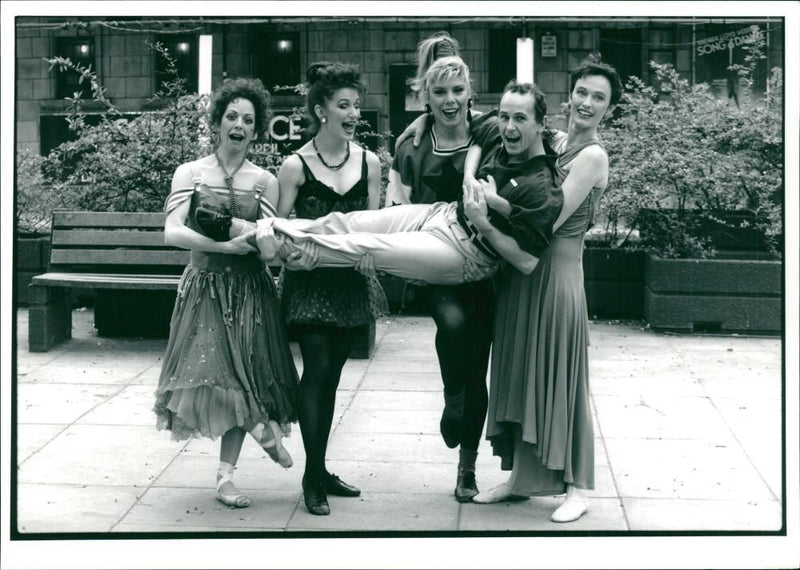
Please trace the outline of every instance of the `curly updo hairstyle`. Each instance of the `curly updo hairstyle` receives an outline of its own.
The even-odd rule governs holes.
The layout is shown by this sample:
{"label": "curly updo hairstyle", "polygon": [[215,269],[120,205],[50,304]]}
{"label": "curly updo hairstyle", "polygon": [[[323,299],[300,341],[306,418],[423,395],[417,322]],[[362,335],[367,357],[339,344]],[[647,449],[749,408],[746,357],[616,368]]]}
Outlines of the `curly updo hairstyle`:
{"label": "curly updo hairstyle", "polygon": [[259,79],[247,78],[230,78],[224,80],[213,92],[210,99],[210,123],[217,130],[220,124],[228,105],[234,100],[240,98],[249,100],[253,105],[255,112],[255,132],[260,139],[267,130],[270,117],[270,96]]}
{"label": "curly updo hairstyle", "polygon": [[315,111],[315,105],[324,106],[326,102],[332,99],[334,94],[338,89],[347,88],[355,89],[361,96],[365,89],[358,66],[336,62],[319,62],[311,65],[307,71],[308,92],[307,97],[307,111],[311,122],[309,129],[311,136],[319,130],[321,122]]}

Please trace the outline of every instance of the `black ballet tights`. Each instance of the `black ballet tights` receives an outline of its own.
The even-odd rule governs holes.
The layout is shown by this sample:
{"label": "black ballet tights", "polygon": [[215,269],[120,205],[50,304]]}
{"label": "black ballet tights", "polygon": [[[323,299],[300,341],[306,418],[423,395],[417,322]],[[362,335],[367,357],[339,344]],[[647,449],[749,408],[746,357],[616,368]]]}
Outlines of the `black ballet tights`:
{"label": "black ballet tights", "polygon": [[488,407],[488,393],[486,380],[491,342],[494,310],[494,295],[491,282],[486,281],[451,287],[431,286],[423,288],[428,308],[437,326],[436,347],[445,392],[449,395],[454,395],[465,389],[463,424],[461,444],[463,449],[477,450],[480,441]]}
{"label": "black ballet tights", "polygon": [[325,458],[335,407],[335,398],[342,370],[355,341],[357,329],[319,326],[307,327],[303,328],[299,338],[299,344],[303,361],[303,371],[299,387],[298,418],[306,454],[305,479],[318,480],[326,473]]}

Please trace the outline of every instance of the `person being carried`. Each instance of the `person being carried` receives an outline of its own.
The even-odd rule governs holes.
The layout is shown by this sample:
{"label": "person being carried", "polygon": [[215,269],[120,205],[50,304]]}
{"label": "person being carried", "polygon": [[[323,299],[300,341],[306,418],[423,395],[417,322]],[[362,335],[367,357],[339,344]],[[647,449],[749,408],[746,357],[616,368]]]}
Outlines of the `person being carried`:
{"label": "person being carried", "polygon": [[[375,269],[407,279],[442,285],[450,285],[481,280],[493,274],[504,260],[525,274],[531,273],[538,262],[538,257],[547,245],[563,206],[563,195],[556,181],[553,160],[546,160],[541,138],[523,145],[514,121],[504,120],[512,117],[521,83],[512,82],[503,94],[497,119],[488,113],[475,130],[475,141],[486,149],[482,163],[487,178],[478,187],[466,188],[462,201],[401,205],[381,210],[330,214],[314,220],[278,219],[258,223],[256,240],[263,259],[288,258],[303,249],[305,242],[318,245],[318,267],[355,267],[367,253],[373,258]],[[209,230],[223,240],[252,231],[255,224],[221,215],[210,219]],[[477,225],[469,219],[469,212],[486,207],[487,195],[489,200],[508,205],[501,210],[492,210],[487,220]]]}

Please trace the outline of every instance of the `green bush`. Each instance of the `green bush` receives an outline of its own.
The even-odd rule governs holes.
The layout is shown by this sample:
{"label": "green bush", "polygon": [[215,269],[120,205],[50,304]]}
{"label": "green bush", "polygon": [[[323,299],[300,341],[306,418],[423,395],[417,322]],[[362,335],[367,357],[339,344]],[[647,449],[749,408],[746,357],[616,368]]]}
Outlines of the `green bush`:
{"label": "green bush", "polygon": [[651,63],[659,90],[634,77],[629,80],[616,116],[601,134],[610,158],[610,177],[608,189],[598,205],[605,221],[607,241],[617,244],[629,244],[633,230],[640,230],[638,246],[665,257],[709,257],[715,254],[714,243],[704,232],[710,223],[726,224],[723,214],[731,211],[748,212],[750,221],[738,222],[743,226],[750,224],[765,236],[765,245],[778,254],[782,232],[783,162],[782,74],[780,68],[772,69],[767,95],[758,98],[752,91],[752,73],[763,45],[757,32],[749,42],[747,66],[735,66],[743,80],[741,108],[716,98],[707,84],[691,85],[668,64]]}
{"label": "green bush", "polygon": [[[67,58],[57,57],[46,59],[52,71],[63,72],[70,70],[79,73],[80,81],[89,83],[92,95],[90,105],[101,110],[97,124],[88,124],[85,109],[87,105],[79,92],[67,99],[68,115],[66,119],[75,138],[56,147],[46,158],[26,153],[17,153],[17,230],[24,232],[47,232],[53,209],[73,209],[89,211],[161,211],[169,193],[174,172],[179,165],[212,152],[212,134],[207,123],[208,97],[187,93],[185,80],[178,75],[174,60],[160,43],[148,43],[167,63],[168,80],[163,83],[154,97],[145,104],[142,114],[128,120],[107,98],[106,91],[90,68],[75,64]],[[358,131],[359,141],[376,151],[382,163],[384,192],[391,158],[381,144],[386,136],[368,130],[368,124],[363,122]],[[284,156],[268,146],[257,152],[251,151],[249,159],[276,175]],[[292,86],[299,95],[305,95],[304,85]],[[302,115],[305,109],[299,108],[295,111]]]}

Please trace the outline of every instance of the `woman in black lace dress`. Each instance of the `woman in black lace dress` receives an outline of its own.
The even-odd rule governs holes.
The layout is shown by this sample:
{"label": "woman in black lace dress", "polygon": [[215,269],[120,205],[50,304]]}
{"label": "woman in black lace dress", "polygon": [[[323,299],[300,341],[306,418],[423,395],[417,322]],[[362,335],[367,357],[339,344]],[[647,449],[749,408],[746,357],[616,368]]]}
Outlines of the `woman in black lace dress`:
{"label": "woman in black lace dress", "polygon": [[[373,322],[377,315],[370,279],[351,268],[321,268],[310,271],[285,271],[283,279],[283,310],[286,321],[297,333],[303,361],[298,407],[298,417],[306,454],[306,463],[303,481],[304,501],[309,512],[316,515],[330,514],[327,495],[358,496],[361,490],[345,483],[326,469],[325,456],[334,413],[336,392],[343,367],[353,346],[358,328]],[[357,67],[338,63],[320,63],[310,66],[307,75],[309,86],[306,104],[314,137],[285,161],[279,172],[279,216],[287,218],[294,208],[297,218],[313,219],[330,213],[379,208],[380,162],[376,155],[353,142],[356,126],[360,116],[360,99],[363,89]],[[313,265],[313,255],[304,257]],[[292,269],[291,260],[286,267]]]}

